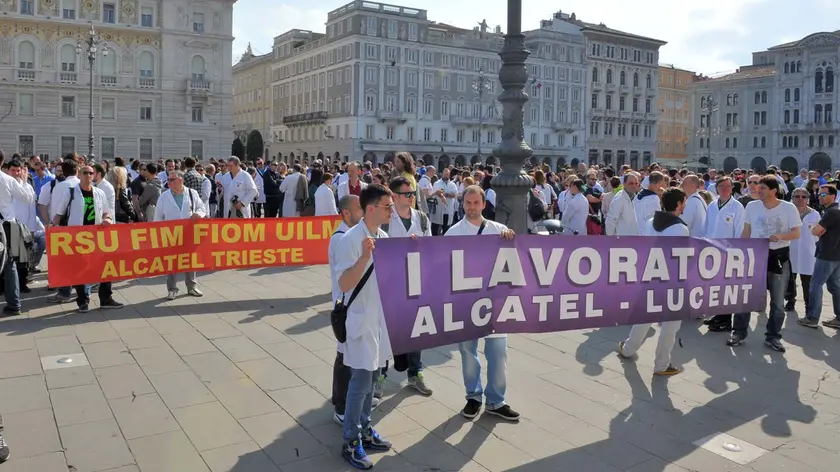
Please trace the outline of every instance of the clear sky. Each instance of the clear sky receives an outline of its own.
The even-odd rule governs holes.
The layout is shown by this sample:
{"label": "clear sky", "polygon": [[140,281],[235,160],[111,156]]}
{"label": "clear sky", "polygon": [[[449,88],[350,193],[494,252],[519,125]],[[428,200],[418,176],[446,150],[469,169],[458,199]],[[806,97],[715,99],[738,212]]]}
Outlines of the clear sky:
{"label": "clear sky", "polygon": [[[580,20],[596,23],[604,23],[609,27],[667,41],[660,54],[660,61],[710,75],[732,70],[751,61],[751,52],[801,38],[813,32],[840,30],[840,0],[707,0],[700,2],[665,0],[573,0],[555,1],[523,0],[523,29],[537,29],[541,19],[549,19],[556,10],[577,14]],[[348,0],[238,0],[234,8],[234,64],[250,42],[256,54],[269,53],[275,36],[295,27],[324,33],[327,12],[350,2]],[[506,0],[398,0],[391,4],[427,9],[429,20],[452,24],[459,27],[471,28],[484,18],[491,27],[499,25],[506,29]]]}

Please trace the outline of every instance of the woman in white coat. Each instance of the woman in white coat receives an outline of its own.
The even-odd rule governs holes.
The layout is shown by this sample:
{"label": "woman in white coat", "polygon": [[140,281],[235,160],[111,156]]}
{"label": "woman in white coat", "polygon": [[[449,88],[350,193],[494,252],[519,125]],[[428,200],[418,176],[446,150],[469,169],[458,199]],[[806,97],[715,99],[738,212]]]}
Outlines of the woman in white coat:
{"label": "woman in white coat", "polygon": [[579,179],[575,179],[568,188],[569,192],[563,213],[561,222],[564,227],[563,232],[571,235],[573,231],[577,231],[577,236],[587,236],[586,222],[589,214],[589,203],[583,193],[584,187],[583,181]]}
{"label": "woman in white coat", "polygon": [[322,182],[314,194],[315,204],[315,216],[338,215],[338,210],[336,204],[335,194],[330,186],[334,177],[329,173],[324,173],[322,177]]}
{"label": "woman in white coat", "polygon": [[790,254],[791,273],[785,296],[786,302],[785,309],[789,311],[794,310],[796,299],[796,281],[798,273],[802,286],[804,302],[807,310],[809,303],[809,289],[816,261],[816,246],[818,238],[812,234],[811,229],[821,221],[820,213],[808,206],[810,196],[808,191],[801,187],[793,190],[791,200],[799,211],[802,227],[799,238],[791,241]]}
{"label": "woman in white coat", "polygon": [[[160,195],[155,212],[154,222],[191,219],[197,220],[205,217],[207,209],[199,193],[183,185],[183,171],[173,171],[168,174],[168,185],[169,189]],[[185,280],[189,296],[200,297],[204,294],[197,287],[197,279],[196,272],[185,272]],[[177,296],[179,291],[177,287],[176,274],[167,274],[168,300],[174,300]]]}

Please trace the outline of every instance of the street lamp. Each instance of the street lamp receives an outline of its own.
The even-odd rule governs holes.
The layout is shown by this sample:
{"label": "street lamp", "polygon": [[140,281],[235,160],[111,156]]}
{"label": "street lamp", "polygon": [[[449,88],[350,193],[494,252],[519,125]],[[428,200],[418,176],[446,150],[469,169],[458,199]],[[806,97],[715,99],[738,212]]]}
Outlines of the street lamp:
{"label": "street lamp", "polygon": [[[88,160],[91,164],[95,162],[95,157],[93,153],[94,146],[93,123],[94,118],[93,107],[94,66],[96,59],[96,55],[104,41],[95,30],[92,21],[90,25],[87,38],[77,41],[76,52],[80,54],[86,53],[89,64],[89,125],[88,148]],[[107,48],[102,47],[102,55],[107,56],[108,52]]]}
{"label": "street lamp", "polygon": [[494,177],[491,183],[497,195],[496,220],[519,234],[527,234],[526,211],[528,194],[534,181],[523,170],[524,163],[531,157],[533,151],[524,140],[524,105],[529,99],[524,90],[528,77],[525,61],[531,53],[525,48],[525,38],[521,31],[522,0],[508,0],[507,5],[508,23],[503,48],[499,54],[502,61],[502,66],[499,72],[499,79],[503,90],[499,97],[503,107],[503,125],[500,145],[493,150],[493,154],[501,163],[502,171]]}
{"label": "street lamp", "polygon": [[705,106],[701,107],[701,111],[706,115],[706,129],[709,130],[706,136],[707,141],[706,143],[708,158],[706,164],[708,168],[712,168],[712,153],[711,149],[712,135],[718,135],[720,131],[719,126],[716,130],[712,125],[712,115],[718,111],[718,104],[715,102],[713,94],[710,93],[704,97],[706,102]]}
{"label": "street lamp", "polygon": [[477,154],[479,162],[482,162],[482,155],[481,146],[483,130],[483,119],[484,115],[483,100],[483,96],[485,91],[489,92],[491,86],[489,78],[484,75],[483,67],[480,68],[478,77],[473,81],[472,86],[473,90],[479,94],[479,103],[480,107],[479,112],[479,137],[477,147]]}

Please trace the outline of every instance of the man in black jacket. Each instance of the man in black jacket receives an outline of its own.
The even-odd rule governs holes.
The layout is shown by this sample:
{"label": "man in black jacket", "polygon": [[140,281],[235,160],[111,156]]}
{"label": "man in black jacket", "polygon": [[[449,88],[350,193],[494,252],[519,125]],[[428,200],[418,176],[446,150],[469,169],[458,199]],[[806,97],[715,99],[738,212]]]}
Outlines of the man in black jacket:
{"label": "man in black jacket", "polygon": [[265,218],[277,218],[282,202],[282,195],[279,189],[282,182],[282,178],[278,172],[278,166],[276,162],[271,162],[267,170],[262,174],[263,178],[263,186],[266,199],[265,208]]}

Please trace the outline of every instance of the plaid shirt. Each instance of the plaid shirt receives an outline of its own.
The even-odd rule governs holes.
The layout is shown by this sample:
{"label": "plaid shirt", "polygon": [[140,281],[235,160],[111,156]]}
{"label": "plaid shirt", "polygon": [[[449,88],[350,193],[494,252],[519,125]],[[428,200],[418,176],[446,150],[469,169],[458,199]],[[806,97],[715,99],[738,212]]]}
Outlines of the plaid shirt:
{"label": "plaid shirt", "polygon": [[186,187],[196,191],[200,196],[202,189],[202,182],[204,179],[195,169],[191,169],[184,174],[184,184]]}

